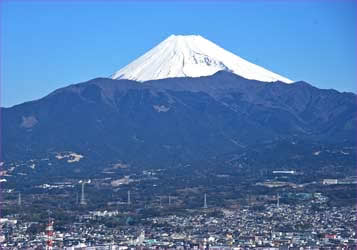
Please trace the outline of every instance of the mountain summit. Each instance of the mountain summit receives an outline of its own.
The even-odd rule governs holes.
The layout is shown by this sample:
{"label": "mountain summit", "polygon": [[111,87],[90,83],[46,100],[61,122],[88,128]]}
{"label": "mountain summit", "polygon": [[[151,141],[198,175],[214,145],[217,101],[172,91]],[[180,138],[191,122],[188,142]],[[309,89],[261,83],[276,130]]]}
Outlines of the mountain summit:
{"label": "mountain summit", "polygon": [[193,77],[208,76],[222,70],[229,71],[247,79],[256,80],[266,82],[271,82],[280,81],[286,83],[292,83],[292,81],[286,78],[245,60],[242,58],[222,48],[210,41],[198,35],[171,35],[166,39],[143,55],[115,73],[110,77],[113,79],[129,79],[143,82],[144,81],[177,77]]}

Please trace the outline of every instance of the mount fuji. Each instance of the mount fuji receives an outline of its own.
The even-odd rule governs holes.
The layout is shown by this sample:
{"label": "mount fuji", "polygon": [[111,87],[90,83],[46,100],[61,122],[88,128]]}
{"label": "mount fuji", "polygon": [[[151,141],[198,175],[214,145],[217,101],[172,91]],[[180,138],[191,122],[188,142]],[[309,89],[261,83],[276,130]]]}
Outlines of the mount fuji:
{"label": "mount fuji", "polygon": [[[142,168],[177,166],[189,164],[205,159],[215,159],[231,152],[253,150],[270,143],[278,143],[282,140],[293,142],[300,139],[309,143],[345,145],[356,147],[356,136],[357,99],[354,93],[342,93],[335,90],[319,89],[305,82],[292,82],[288,79],[246,61],[199,36],[171,36],[141,57],[108,78],[97,78],[58,89],[43,98],[8,108],[1,108],[2,120],[1,132],[2,136],[2,153],[4,164],[3,168],[13,175],[27,173],[29,177],[37,171],[41,174],[64,169],[60,174],[77,175],[77,171],[84,173],[100,171],[119,162]],[[18,160],[29,161],[35,159],[46,159],[53,156],[55,161],[48,165],[46,161],[39,160],[35,169],[18,164]],[[271,155],[272,159],[281,154],[277,151]],[[67,161],[59,161],[65,156],[70,157]]]}
{"label": "mount fuji", "polygon": [[222,48],[199,35],[171,35],[155,47],[143,55],[115,73],[110,77],[113,79],[125,79],[134,80],[142,82],[150,80],[154,80],[177,77],[192,77],[209,76],[221,70],[228,71],[247,79],[268,82],[280,81],[286,83],[292,83],[292,81],[285,77],[279,75],[247,61],[236,55]]}

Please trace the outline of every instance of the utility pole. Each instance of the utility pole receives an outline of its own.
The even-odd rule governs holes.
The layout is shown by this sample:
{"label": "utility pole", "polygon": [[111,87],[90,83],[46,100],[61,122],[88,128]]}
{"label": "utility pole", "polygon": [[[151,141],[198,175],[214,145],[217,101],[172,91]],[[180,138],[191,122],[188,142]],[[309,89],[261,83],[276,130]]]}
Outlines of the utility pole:
{"label": "utility pole", "polygon": [[18,195],[18,206],[21,206],[22,204],[21,192],[19,192]]}
{"label": "utility pole", "polygon": [[87,203],[86,199],[85,198],[84,189],[84,185],[87,184],[91,183],[91,180],[86,181],[82,181],[82,180],[78,183],[82,184],[81,188],[81,192],[80,205],[86,205]]}
{"label": "utility pole", "polygon": [[130,205],[131,203],[130,190],[128,192],[127,204]]}
{"label": "utility pole", "polygon": [[208,208],[207,203],[207,197],[205,192],[204,197],[204,207],[202,208],[207,209]]}
{"label": "utility pole", "polygon": [[277,195],[277,208],[279,208],[280,203],[280,199],[279,201],[280,197],[278,193]]}
{"label": "utility pole", "polygon": [[85,183],[83,180],[81,187],[81,194],[80,205],[86,205],[87,203],[85,199],[84,191],[84,187]]}

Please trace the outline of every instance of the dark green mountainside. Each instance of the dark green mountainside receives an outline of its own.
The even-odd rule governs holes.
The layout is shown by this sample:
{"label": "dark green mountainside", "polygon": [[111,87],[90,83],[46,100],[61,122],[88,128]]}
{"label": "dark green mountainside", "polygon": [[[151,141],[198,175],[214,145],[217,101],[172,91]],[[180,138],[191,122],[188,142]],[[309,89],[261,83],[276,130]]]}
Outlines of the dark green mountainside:
{"label": "dark green mountainside", "polygon": [[101,78],[59,89],[41,99],[25,103],[9,108],[2,108],[2,147],[3,161],[7,162],[39,158],[62,152],[74,152],[83,156],[84,160],[98,168],[102,168],[107,164],[122,162],[139,167],[168,167],[212,158],[265,143],[297,138],[313,143],[356,145],[356,95],[351,93],[343,93],[333,90],[324,90],[316,88],[304,82],[289,84],[279,82],[267,83],[245,79],[231,73],[221,71],[212,76],[195,78],[176,78],[150,81],[142,83],[126,80],[116,80]]}

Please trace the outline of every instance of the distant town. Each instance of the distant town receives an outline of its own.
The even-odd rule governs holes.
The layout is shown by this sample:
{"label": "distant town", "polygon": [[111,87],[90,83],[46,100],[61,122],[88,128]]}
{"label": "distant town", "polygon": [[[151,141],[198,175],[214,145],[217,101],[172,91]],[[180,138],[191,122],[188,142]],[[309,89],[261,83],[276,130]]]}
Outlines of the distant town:
{"label": "distant town", "polygon": [[[187,188],[172,195],[160,195],[148,200],[149,187],[141,196],[138,186],[144,186],[149,180],[153,189],[161,185],[162,170],[145,170],[138,174],[110,181],[112,188],[121,188],[125,190],[121,199],[109,197],[105,205],[94,204],[95,189],[103,186],[109,179],[102,179],[101,183],[96,179],[76,182],[71,181],[41,184],[36,187],[37,194],[23,194],[10,189],[3,190],[5,198],[3,202],[4,207],[12,208],[0,219],[1,231],[0,239],[2,249],[155,249],[306,249],[356,249],[356,205],[352,202],[339,206],[323,190],[353,192],[356,184],[356,177],[352,176],[338,179],[323,179],[307,183],[292,180],[302,179],[304,175],[295,170],[272,170],[268,178],[260,178],[254,183],[255,190],[247,190],[243,197],[238,196],[219,200],[220,187],[216,187],[219,193],[201,192],[199,188]],[[76,196],[72,197],[67,208],[55,203],[59,196],[77,190]],[[55,210],[36,211],[35,206],[42,207],[41,199],[47,199],[54,207],[60,206]],[[219,176],[218,179],[226,179],[228,176]],[[47,194],[53,194],[52,201]],[[135,184],[136,188],[129,189]]]}
{"label": "distant town", "polygon": [[[94,211],[78,216],[72,224],[63,230],[53,230],[49,235],[48,226],[41,232],[34,233],[30,232],[39,225],[35,222],[18,221],[16,215],[1,219],[2,231],[3,235],[1,237],[3,249],[42,249],[47,246],[50,238],[53,249],[302,249],[349,249],[355,249],[356,243],[356,207],[339,208],[326,206],[326,198],[319,195],[317,195],[307,203],[298,205],[272,204],[257,208],[250,206],[244,206],[233,209],[203,208],[199,210],[189,210],[186,215],[169,215],[144,219],[139,225],[130,225],[133,220],[128,212],[126,219],[119,215],[120,211]],[[110,222],[124,220],[121,227],[113,227]]]}

